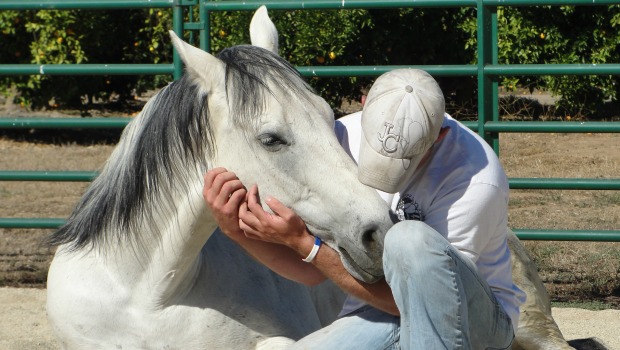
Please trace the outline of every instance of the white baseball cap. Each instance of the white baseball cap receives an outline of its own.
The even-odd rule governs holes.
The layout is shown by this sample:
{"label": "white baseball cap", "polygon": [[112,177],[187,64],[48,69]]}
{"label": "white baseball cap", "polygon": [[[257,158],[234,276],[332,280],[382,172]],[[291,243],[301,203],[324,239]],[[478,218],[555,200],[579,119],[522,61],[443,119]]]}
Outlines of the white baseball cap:
{"label": "white baseball cap", "polygon": [[358,166],[358,177],[361,182],[385,192],[396,193],[402,184],[411,176],[425,154],[437,139],[444,119],[445,105],[443,94],[438,84],[427,72],[416,69],[398,69],[383,74],[375,81],[368,94],[361,118],[362,136]]}

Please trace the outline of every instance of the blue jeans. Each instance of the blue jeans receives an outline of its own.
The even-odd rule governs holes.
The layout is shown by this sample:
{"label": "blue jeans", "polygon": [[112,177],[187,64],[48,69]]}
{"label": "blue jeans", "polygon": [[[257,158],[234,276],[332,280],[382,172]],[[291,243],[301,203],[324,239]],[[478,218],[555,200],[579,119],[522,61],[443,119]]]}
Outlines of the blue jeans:
{"label": "blue jeans", "polygon": [[383,260],[386,279],[391,288],[401,316],[396,317],[369,306],[364,307],[335,321],[330,325],[305,337],[294,345],[292,349],[336,349],[340,350],[395,349],[509,349],[514,337],[511,321],[493,295],[487,283],[479,277],[475,265],[432,228],[420,221],[407,220],[396,224],[388,233],[385,240]]}

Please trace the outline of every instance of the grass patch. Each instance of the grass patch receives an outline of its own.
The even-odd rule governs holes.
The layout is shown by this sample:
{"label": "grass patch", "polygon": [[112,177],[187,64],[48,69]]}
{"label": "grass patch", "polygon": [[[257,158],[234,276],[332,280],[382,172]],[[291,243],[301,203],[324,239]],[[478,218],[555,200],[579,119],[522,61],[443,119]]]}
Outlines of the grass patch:
{"label": "grass patch", "polygon": [[3,187],[0,187],[0,198],[7,198],[11,196],[11,193]]}
{"label": "grass patch", "polygon": [[585,309],[593,311],[598,311],[602,310],[613,309],[613,306],[614,305],[599,301],[572,301],[564,302],[552,301],[551,304],[552,307],[563,308],[574,308]]}
{"label": "grass patch", "polygon": [[616,205],[620,205],[620,192],[614,192],[610,193],[598,193],[594,195],[594,200],[596,204],[596,205],[603,206]]}
{"label": "grass patch", "polygon": [[[556,302],[568,303],[570,307],[592,308],[596,307],[596,303],[600,303],[602,308],[612,308],[616,309],[620,307],[620,243],[608,242],[524,242],[532,257],[539,269],[539,274],[552,300]],[[570,303],[584,303],[584,306],[574,306]]]}

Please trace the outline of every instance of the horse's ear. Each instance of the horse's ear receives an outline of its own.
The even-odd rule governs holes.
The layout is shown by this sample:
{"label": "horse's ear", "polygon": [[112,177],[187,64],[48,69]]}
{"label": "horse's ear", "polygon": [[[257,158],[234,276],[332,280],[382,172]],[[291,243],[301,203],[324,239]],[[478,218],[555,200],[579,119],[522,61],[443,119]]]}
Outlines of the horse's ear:
{"label": "horse's ear", "polygon": [[173,31],[169,31],[173,44],[185,65],[189,74],[200,79],[208,90],[210,90],[212,82],[220,82],[224,80],[225,67],[225,63],[214,56],[185,42],[176,35]]}
{"label": "horse's ear", "polygon": [[250,24],[250,36],[252,45],[264,48],[278,55],[278,32],[274,24],[270,19],[268,15],[267,8],[263,5],[258,8],[253,17]]}

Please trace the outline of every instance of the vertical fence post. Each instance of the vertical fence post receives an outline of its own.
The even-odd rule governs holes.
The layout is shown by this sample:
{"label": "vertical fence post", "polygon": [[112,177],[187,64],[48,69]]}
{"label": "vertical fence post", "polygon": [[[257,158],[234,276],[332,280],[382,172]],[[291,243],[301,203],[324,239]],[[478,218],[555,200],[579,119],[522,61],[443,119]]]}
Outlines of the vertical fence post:
{"label": "vertical fence post", "polygon": [[478,60],[477,64],[478,96],[478,133],[487,142],[492,145],[496,152],[499,150],[498,133],[490,133],[485,130],[485,123],[489,121],[497,121],[499,112],[498,109],[498,85],[497,80],[488,76],[484,71],[486,65],[493,64],[497,64],[498,60],[497,37],[497,8],[484,6],[483,0],[477,0],[477,42]]}
{"label": "vertical fence post", "polygon": [[203,4],[209,0],[199,0],[199,11],[200,21],[202,24],[202,28],[200,31],[200,48],[207,52],[210,52],[210,29],[209,12]]}
{"label": "vertical fence post", "polygon": [[[184,20],[183,15],[184,14],[183,7],[180,0],[175,0],[172,8],[173,30],[180,38],[183,38],[183,24]],[[175,80],[181,78],[183,71],[183,64],[177,51],[173,47],[173,59],[174,71],[173,76]]]}
{"label": "vertical fence post", "polygon": [[208,52],[209,52],[209,34],[210,36],[209,27],[209,13],[203,4],[208,0],[199,0],[198,3],[198,21],[203,24],[200,29],[200,48]]}
{"label": "vertical fence post", "polygon": [[[195,20],[194,19],[194,13],[193,8],[189,7],[188,10],[188,21],[190,24],[194,24]],[[188,43],[191,45],[196,46],[195,41],[195,35],[194,30],[189,30],[189,38]]]}

